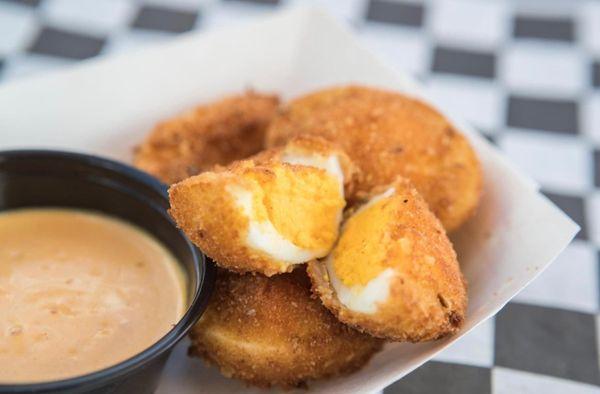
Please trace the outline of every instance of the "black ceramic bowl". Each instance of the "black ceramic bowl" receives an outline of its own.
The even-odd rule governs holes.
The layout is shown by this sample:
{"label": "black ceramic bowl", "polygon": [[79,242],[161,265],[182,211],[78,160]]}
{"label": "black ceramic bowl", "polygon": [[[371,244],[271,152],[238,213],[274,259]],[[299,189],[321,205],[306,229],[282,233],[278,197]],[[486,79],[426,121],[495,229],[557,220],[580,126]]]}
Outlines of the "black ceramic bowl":
{"label": "black ceramic bowl", "polygon": [[0,152],[0,211],[17,208],[32,207],[70,207],[94,210],[125,219],[147,230],[172,251],[185,270],[188,281],[188,309],[176,326],[155,344],[141,353],[111,367],[85,375],[64,380],[35,384],[0,384],[0,393],[56,393],[60,392],[89,393],[152,393],[156,388],[164,365],[173,347],[188,331],[200,316],[207,304],[214,281],[215,271],[212,265],[207,263],[205,258],[176,227],[166,212],[168,207],[167,188],[157,180],[131,167],[109,160],[87,155],[54,151],[20,150]]}

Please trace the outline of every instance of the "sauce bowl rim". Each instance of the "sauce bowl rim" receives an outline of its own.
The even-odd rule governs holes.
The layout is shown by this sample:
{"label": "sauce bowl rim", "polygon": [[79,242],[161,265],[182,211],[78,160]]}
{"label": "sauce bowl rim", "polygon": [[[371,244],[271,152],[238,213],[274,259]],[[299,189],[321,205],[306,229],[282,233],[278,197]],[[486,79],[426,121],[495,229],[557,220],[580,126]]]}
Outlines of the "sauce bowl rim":
{"label": "sauce bowl rim", "polygon": [[[141,352],[127,359],[105,368],[82,375],[58,380],[29,383],[0,383],[0,392],[15,393],[49,392],[63,390],[70,390],[85,386],[90,389],[104,384],[118,377],[123,376],[148,363],[173,347],[185,336],[200,317],[207,305],[212,292],[216,275],[216,270],[213,264],[207,261],[206,256],[198,249],[192,243],[176,225],[166,211],[162,214],[177,230],[188,247],[192,255],[196,280],[193,296],[184,314],[173,328],[157,341]],[[0,150],[0,164],[8,159],[20,158],[24,160],[29,158],[54,160],[52,159],[78,161],[90,166],[117,173],[150,189],[168,201],[168,186],[152,176],[127,164],[103,157],[86,153],[80,153],[71,151],[48,149],[13,149],[9,150]],[[143,197],[143,204],[157,205],[147,199]]]}

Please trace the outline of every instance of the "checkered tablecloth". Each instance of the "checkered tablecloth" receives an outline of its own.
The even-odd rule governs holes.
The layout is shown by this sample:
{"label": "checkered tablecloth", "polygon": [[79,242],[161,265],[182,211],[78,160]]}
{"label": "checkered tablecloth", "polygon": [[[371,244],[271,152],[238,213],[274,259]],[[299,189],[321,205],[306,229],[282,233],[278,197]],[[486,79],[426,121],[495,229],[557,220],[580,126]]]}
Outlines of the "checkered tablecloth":
{"label": "checkered tablecloth", "polygon": [[210,29],[263,15],[294,3],[317,5],[350,24],[365,44],[397,68],[417,74],[441,105],[461,114],[504,151],[518,167],[541,184],[543,192],[582,227],[580,234],[555,263],[493,319],[483,324],[435,359],[384,391],[388,393],[598,393],[600,383],[598,339],[600,335],[598,248],[600,244],[600,47],[600,1],[569,0],[505,1],[483,0],[403,1],[381,0],[160,0],[0,0],[0,82],[75,63],[79,60],[131,50],[194,29]]}

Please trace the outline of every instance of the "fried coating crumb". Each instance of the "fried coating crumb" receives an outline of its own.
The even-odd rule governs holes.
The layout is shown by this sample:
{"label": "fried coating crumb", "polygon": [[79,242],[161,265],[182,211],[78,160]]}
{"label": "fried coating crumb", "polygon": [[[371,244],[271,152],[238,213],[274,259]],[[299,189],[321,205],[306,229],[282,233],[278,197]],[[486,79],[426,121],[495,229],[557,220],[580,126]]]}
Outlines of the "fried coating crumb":
{"label": "fried coating crumb", "polygon": [[201,106],[158,124],[141,145],[135,150],[134,165],[168,184],[174,183],[211,168],[215,165],[225,165],[235,160],[244,159],[261,151],[264,147],[264,139],[267,126],[279,108],[279,98],[274,95],[259,94],[248,90],[245,94],[225,98],[219,101]]}
{"label": "fried coating crumb", "polygon": [[294,136],[302,134],[319,135],[341,146],[364,174],[357,184],[357,197],[368,193],[374,187],[391,183],[399,174],[410,179],[448,231],[455,230],[473,214],[478,204],[482,187],[482,176],[479,161],[469,143],[451,124],[446,118],[425,103],[397,93],[361,86],[332,87],[294,99],[270,125],[267,134],[267,146],[279,146]]}
{"label": "fried coating crumb", "polygon": [[[313,291],[319,295],[325,306],[333,312],[341,321],[369,334],[390,340],[417,342],[433,340],[455,333],[460,329],[466,312],[467,300],[466,283],[461,273],[455,252],[439,220],[432,214],[424,200],[407,180],[400,179],[387,188],[389,194],[383,193],[383,187],[372,192],[379,197],[350,215],[343,226],[338,243],[326,260],[310,262],[307,270],[313,284]],[[386,277],[385,270],[392,273],[385,282],[378,282],[378,287],[358,294],[357,289],[364,289],[373,279]],[[374,293],[386,298],[377,299],[374,307],[366,303]],[[387,293],[381,291],[387,285]]]}
{"label": "fried coating crumb", "polygon": [[304,387],[308,380],[319,379],[350,373],[359,369],[382,347],[383,341],[361,333],[341,323],[310,294],[310,283],[302,267],[293,272],[268,278],[261,275],[240,275],[219,269],[215,290],[208,308],[190,334],[192,344],[189,350],[190,355],[200,357],[217,366],[225,376],[235,378],[260,387],[279,386],[283,388]]}

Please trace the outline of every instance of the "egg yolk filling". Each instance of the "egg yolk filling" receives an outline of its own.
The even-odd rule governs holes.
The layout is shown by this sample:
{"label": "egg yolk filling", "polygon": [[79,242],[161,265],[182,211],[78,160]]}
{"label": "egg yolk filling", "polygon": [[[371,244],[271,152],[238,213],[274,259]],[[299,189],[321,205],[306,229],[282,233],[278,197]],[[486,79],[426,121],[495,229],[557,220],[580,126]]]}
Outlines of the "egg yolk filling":
{"label": "egg yolk filling", "polygon": [[341,282],[348,287],[365,286],[380,275],[383,271],[396,265],[398,256],[394,253],[395,248],[390,244],[394,243],[392,235],[393,227],[390,222],[390,218],[394,218],[396,209],[400,209],[394,197],[383,197],[372,201],[360,209],[347,220],[342,229],[342,233],[332,253],[332,260],[334,272]]}
{"label": "egg yolk filling", "polygon": [[268,221],[282,237],[300,248],[309,250],[328,251],[334,244],[338,236],[338,228],[345,202],[340,185],[340,180],[324,170],[312,167],[277,164],[265,171],[247,172],[244,177],[252,183],[252,217],[249,219],[261,222]]}

